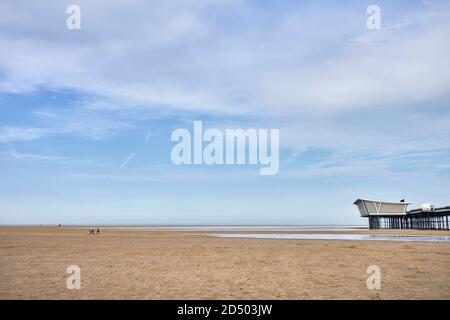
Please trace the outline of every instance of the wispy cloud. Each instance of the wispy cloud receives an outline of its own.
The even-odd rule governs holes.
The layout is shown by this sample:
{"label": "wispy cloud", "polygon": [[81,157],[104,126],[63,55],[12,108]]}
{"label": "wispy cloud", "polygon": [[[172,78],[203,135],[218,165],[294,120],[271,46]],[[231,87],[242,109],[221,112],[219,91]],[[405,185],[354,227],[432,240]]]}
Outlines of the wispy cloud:
{"label": "wispy cloud", "polygon": [[61,156],[41,155],[37,154],[19,153],[16,151],[11,149],[10,151],[9,149],[9,155],[14,158],[18,159],[31,160],[46,161],[59,162],[63,161],[66,162],[72,158]]}
{"label": "wispy cloud", "polygon": [[7,126],[3,127],[0,127],[0,142],[8,142],[20,140],[33,140],[38,139],[45,136],[49,133],[48,129],[44,128],[36,128],[18,127],[14,127]]}
{"label": "wispy cloud", "polygon": [[[450,7],[443,2],[432,5],[404,6],[395,19],[383,20],[383,29],[376,32],[365,29],[366,12],[344,6],[319,7],[298,4],[297,10],[274,10],[271,24],[263,23],[257,12],[271,9],[244,1],[167,1],[163,3],[142,2],[129,8],[131,14],[123,16],[121,4],[113,2],[104,7],[89,1],[80,1],[83,12],[96,16],[76,34],[59,25],[61,18],[60,5],[50,4],[44,9],[35,5],[20,6],[19,1],[0,7],[8,18],[0,23],[0,44],[5,49],[0,52],[1,90],[19,92],[45,87],[73,89],[88,98],[80,99],[79,114],[63,115],[45,110],[37,111],[35,115],[53,122],[49,128],[0,128],[0,141],[12,141],[16,139],[34,139],[51,134],[69,133],[94,139],[103,139],[116,130],[125,130],[130,124],[109,116],[109,112],[130,112],[132,121],[138,121],[150,110],[160,114],[167,112],[219,115],[245,115],[264,120],[277,119],[285,129],[282,143],[296,149],[304,149],[311,145],[329,148],[363,147],[371,144],[376,151],[387,148],[385,139],[394,135],[399,142],[392,147],[397,148],[414,139],[425,145],[431,141],[435,143],[449,131],[443,126],[434,124],[436,132],[426,127],[427,133],[415,133],[414,137],[403,129],[393,132],[400,125],[391,120],[407,112],[410,127],[421,125],[422,118],[412,116],[426,114],[431,107],[428,102],[441,97],[448,102],[450,75],[448,53],[450,49]],[[384,117],[390,117],[384,125],[385,133],[372,128],[373,113],[385,108]],[[240,27],[238,32],[225,26],[231,14]],[[119,27],[104,29],[108,21],[121,21]],[[346,117],[351,112],[359,112],[361,119]],[[289,125],[293,119],[303,124],[295,128]],[[440,118],[449,121],[450,115],[441,113]],[[49,19],[30,19],[41,14]],[[210,18],[210,12],[215,12],[215,19]],[[390,7],[384,1],[381,8]],[[77,50],[73,50],[75,36]]]}
{"label": "wispy cloud", "polygon": [[0,128],[0,143],[4,143],[9,142],[25,140],[35,140],[49,136],[62,135],[71,135],[94,140],[100,140],[108,137],[115,132],[127,130],[135,126],[130,123],[111,118],[111,116],[105,115],[99,112],[80,109],[78,110],[70,110],[61,112],[36,111],[32,113],[41,120],[38,127],[4,126]]}
{"label": "wispy cloud", "polygon": [[[28,18],[39,16],[44,9],[33,5],[21,6],[19,1],[1,7],[3,15],[12,17],[2,22],[0,36],[2,47],[0,68],[5,71],[1,87],[4,91],[16,84],[15,92],[25,88],[42,86],[71,88],[112,101],[106,108],[161,108],[188,111],[235,114],[254,113],[292,117],[327,112],[342,112],[349,109],[378,107],[387,104],[411,103],[422,101],[448,93],[450,77],[447,54],[450,48],[448,37],[450,11],[448,6],[428,6],[404,12],[398,21],[386,22],[383,29],[377,33],[366,30],[363,24],[341,23],[345,21],[365,21],[365,12],[337,6],[330,13],[299,6],[296,12],[281,11],[274,14],[275,23],[264,26],[253,13],[256,5],[241,1],[215,1],[207,2],[187,1],[166,1],[157,5],[146,1],[129,8],[130,15],[122,15],[122,6],[114,1],[103,7],[90,1],[79,1],[85,13],[96,15],[78,34],[71,33],[57,23],[61,22],[60,5],[49,5],[45,8],[47,19],[37,20]],[[236,14],[237,10],[243,10],[235,17],[243,29],[237,33],[208,17],[212,11],[227,22],[227,14]],[[120,27],[104,29],[108,21],[120,21]],[[350,45],[352,39],[367,38],[357,47]],[[77,37],[76,50],[72,50],[72,38]],[[339,22],[342,28],[333,28],[331,24]],[[97,59],[105,53],[109,53],[105,59]],[[328,54],[314,55],[327,49]],[[417,81],[420,77],[428,81]]]}
{"label": "wispy cloud", "polygon": [[72,167],[74,166],[81,167],[101,167],[105,168],[109,166],[108,165],[91,159],[75,158],[67,156],[53,155],[44,154],[28,153],[24,153],[16,151],[15,149],[10,147],[6,149],[1,153],[11,158],[27,164],[38,163],[48,163],[53,164],[64,165]]}

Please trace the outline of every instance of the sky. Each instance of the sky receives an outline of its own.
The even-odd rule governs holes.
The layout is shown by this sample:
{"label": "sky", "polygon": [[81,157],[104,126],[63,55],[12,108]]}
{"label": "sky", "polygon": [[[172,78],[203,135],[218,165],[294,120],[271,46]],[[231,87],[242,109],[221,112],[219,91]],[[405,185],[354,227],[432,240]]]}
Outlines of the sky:
{"label": "sky", "polygon": [[[81,1],[35,1],[7,0],[0,2],[0,224],[366,224],[352,203],[358,197],[394,201],[404,198],[415,208],[428,201],[438,207],[450,204],[450,3],[446,1],[283,1],[249,0]],[[174,165],[171,160],[171,133],[179,127],[192,131],[195,120],[202,121],[205,128],[263,128],[280,130],[280,167],[277,175],[261,176],[256,165]],[[81,10],[81,29],[70,30],[66,26],[67,6],[77,4]],[[380,6],[381,30],[369,30],[366,25],[368,5]]]}

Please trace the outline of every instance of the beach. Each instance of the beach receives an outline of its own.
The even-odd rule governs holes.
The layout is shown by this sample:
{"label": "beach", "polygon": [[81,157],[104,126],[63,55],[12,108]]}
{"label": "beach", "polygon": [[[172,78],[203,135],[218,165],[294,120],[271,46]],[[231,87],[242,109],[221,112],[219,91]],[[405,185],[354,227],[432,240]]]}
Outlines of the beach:
{"label": "beach", "polygon": [[[159,228],[138,230],[123,228],[102,228],[99,235],[87,235],[88,227],[6,227],[0,227],[0,299],[450,299],[450,243],[386,241],[222,238],[208,236],[211,231],[199,230]],[[355,230],[344,232],[359,234],[389,234],[450,235],[448,231]],[[71,264],[81,268],[81,289],[70,290],[66,287],[67,269]],[[366,270],[372,265],[378,266],[381,271],[381,289],[368,290],[366,282],[368,277]],[[287,233],[307,233],[313,231],[290,231]],[[335,230],[325,232],[337,234],[344,231]]]}

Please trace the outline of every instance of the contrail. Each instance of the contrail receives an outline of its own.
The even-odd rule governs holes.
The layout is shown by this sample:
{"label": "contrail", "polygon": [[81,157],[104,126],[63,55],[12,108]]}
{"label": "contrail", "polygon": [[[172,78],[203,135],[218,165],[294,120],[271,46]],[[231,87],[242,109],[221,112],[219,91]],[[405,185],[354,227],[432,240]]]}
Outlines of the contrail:
{"label": "contrail", "polygon": [[121,165],[120,168],[124,168],[127,164],[135,155],[135,153],[131,153],[124,161]]}
{"label": "contrail", "polygon": [[150,130],[148,133],[147,131],[147,135],[145,139],[145,143],[148,141],[151,135],[151,134]]}

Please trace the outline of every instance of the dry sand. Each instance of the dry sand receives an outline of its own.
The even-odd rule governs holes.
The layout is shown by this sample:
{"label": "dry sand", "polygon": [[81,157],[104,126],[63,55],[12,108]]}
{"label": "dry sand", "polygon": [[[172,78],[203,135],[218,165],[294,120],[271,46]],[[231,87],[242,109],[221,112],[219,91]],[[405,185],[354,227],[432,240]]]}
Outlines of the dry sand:
{"label": "dry sand", "polygon": [[[86,228],[29,227],[0,227],[0,299],[398,299],[450,299],[450,243],[429,243],[373,241],[240,239],[207,237],[198,232],[160,230],[154,231],[106,230],[95,236],[88,236]],[[382,286],[380,290],[368,290],[366,285],[368,265],[379,265],[382,272]],[[74,264],[81,268],[81,290],[70,290],[66,288],[66,267]],[[449,232],[438,232],[449,236]],[[434,232],[415,232],[421,234]]]}

